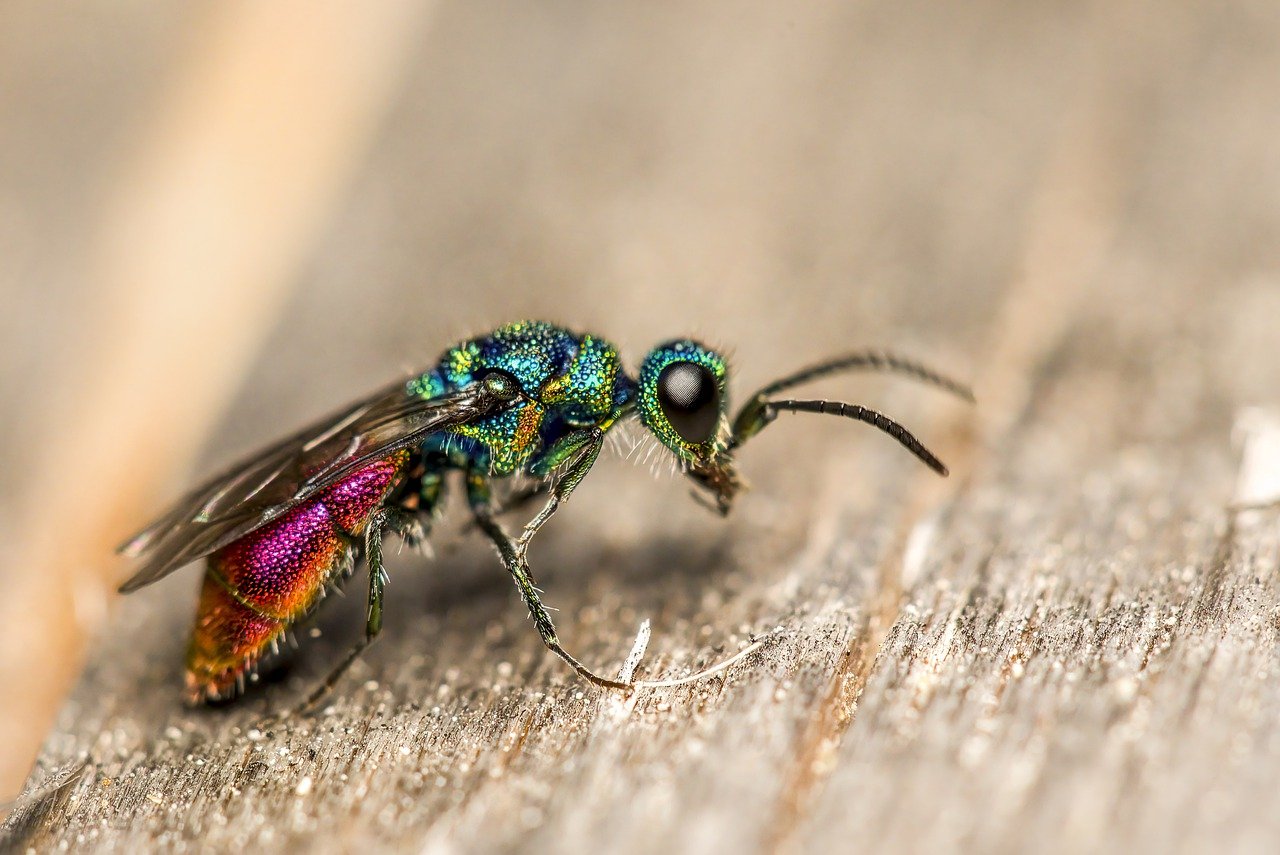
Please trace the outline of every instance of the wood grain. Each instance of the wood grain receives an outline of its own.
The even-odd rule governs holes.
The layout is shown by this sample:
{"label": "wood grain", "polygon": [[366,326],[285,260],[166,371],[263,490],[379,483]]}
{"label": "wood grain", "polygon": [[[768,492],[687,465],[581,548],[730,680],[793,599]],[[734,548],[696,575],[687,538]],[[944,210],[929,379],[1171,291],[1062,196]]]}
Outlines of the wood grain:
{"label": "wood grain", "polygon": [[[976,409],[914,387],[862,379],[828,387],[902,418],[953,468],[942,482],[875,433],[817,418],[783,419],[741,453],[753,489],[724,523],[687,500],[683,485],[604,458],[530,555],[569,650],[602,670],[620,666],[644,617],[654,624],[642,675],[680,675],[772,632],[766,648],[704,683],[624,697],[596,692],[543,651],[505,576],[456,506],[434,538],[435,557],[394,556],[385,634],[314,717],[269,718],[299,700],[359,634],[361,595],[337,601],[251,695],[229,707],[189,712],[178,705],[180,654],[198,574],[178,574],[122,603],[45,746],[26,796],[3,827],[13,849],[351,851],[1011,852],[1276,851],[1280,833],[1280,510],[1234,510],[1280,493],[1280,166],[1272,92],[1280,21],[1271,5],[1242,3],[1209,13],[1197,4],[816,4],[803,15],[714,3],[695,11],[491,14],[478,4],[443,8],[405,102],[391,121],[293,317],[253,372],[210,459],[250,445],[287,413],[296,422],[379,380],[405,349],[425,360],[471,318],[571,314],[632,346],[693,326],[736,347],[739,391],[808,359],[859,344],[895,344],[976,381]],[[466,97],[414,87],[423,81],[465,81]]]}
{"label": "wood grain", "polygon": [[[408,41],[421,16],[410,4],[390,0],[356,11],[335,5],[226,3],[206,13],[188,56],[120,165],[97,215],[75,299],[83,323],[67,346],[50,348],[40,339],[45,389],[23,405],[36,427],[38,453],[15,460],[15,469],[38,473],[27,488],[15,530],[13,564],[26,570],[7,578],[0,616],[12,643],[0,650],[0,681],[26,689],[0,697],[0,795],[17,786],[84,658],[88,640],[101,631],[114,585],[111,550],[176,469],[184,468],[199,442],[199,425],[208,424],[230,395],[253,352],[278,317],[300,266],[356,167],[400,73]],[[48,510],[63,504],[81,508],[73,527]],[[111,502],[94,500],[104,484],[113,485]]]}

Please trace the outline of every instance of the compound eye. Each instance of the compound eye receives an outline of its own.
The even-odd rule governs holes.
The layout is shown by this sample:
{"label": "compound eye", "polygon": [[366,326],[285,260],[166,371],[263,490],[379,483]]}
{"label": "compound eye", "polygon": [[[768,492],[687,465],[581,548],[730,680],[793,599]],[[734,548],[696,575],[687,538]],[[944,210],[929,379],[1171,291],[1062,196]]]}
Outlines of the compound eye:
{"label": "compound eye", "polygon": [[708,442],[716,431],[720,414],[720,391],[714,375],[707,367],[693,362],[681,361],[672,363],[662,370],[657,381],[657,398],[663,413],[674,430],[686,443],[701,444]]}
{"label": "compound eye", "polygon": [[517,378],[508,372],[500,369],[489,369],[480,379],[487,392],[502,401],[510,400],[516,397],[521,391],[521,387]]}

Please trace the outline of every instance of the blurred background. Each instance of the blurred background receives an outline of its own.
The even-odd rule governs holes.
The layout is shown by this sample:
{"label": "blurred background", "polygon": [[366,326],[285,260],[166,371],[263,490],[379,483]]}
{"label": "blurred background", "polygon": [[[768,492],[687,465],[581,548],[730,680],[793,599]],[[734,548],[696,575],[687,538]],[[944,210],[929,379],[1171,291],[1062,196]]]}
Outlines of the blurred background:
{"label": "blurred background", "polygon": [[[440,2],[17,2],[0,4],[0,532],[0,800],[17,791],[53,716],[113,609],[114,588],[129,572],[110,549],[198,475],[434,356],[451,341],[524,316],[551,319],[613,338],[634,362],[657,340],[692,333],[731,350],[741,389],[819,355],[860,345],[895,345],[987,386],[985,419],[1017,418],[1018,366],[1063,324],[1131,325],[1213,344],[1214,359],[1272,359],[1280,298],[1280,5],[1273,2],[867,2],[637,4]],[[1230,295],[1231,312],[1174,316],[1190,292]],[[619,489],[633,509],[643,486],[612,464],[597,490]],[[757,483],[804,481],[781,464],[751,473]],[[773,439],[764,457],[783,462],[789,448]]]}

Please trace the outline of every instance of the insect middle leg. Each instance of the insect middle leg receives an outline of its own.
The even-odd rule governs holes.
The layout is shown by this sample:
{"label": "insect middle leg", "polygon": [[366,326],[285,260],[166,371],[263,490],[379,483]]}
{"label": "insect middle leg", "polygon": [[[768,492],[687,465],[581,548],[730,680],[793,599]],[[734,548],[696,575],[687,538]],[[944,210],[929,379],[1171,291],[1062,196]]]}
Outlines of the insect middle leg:
{"label": "insect middle leg", "polygon": [[579,675],[599,686],[616,689],[629,689],[633,684],[603,677],[592,671],[567,652],[559,641],[554,624],[535,585],[526,556],[528,540],[546,521],[586,473],[600,451],[597,446],[588,448],[554,489],[546,507],[526,526],[522,538],[513,538],[495,518],[487,475],[473,469],[466,472],[468,495],[477,524],[493,542],[506,569],[512,575],[545,646],[571,666]]}

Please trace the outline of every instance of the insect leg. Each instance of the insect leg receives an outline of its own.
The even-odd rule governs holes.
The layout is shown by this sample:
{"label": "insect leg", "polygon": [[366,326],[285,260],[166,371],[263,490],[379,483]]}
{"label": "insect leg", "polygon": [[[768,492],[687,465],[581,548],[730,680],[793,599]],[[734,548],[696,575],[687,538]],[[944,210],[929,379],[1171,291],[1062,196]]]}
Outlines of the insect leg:
{"label": "insect leg", "polygon": [[448,454],[438,450],[433,450],[424,454],[421,471],[409,486],[413,494],[413,503],[405,508],[414,508],[429,519],[435,515],[439,508],[444,491],[446,474],[459,465],[450,459]]}
{"label": "insect leg", "polygon": [[609,679],[597,675],[568,653],[561,645],[551,618],[541,601],[527,562],[525,546],[510,535],[495,518],[489,503],[489,486],[484,475],[472,470],[467,473],[468,491],[477,525],[486,533],[497,549],[504,566],[513,578],[545,646],[566,662],[581,676],[591,682],[606,688],[629,689],[632,684]]}
{"label": "insect leg", "polygon": [[366,640],[371,640],[381,631],[382,625],[383,593],[386,584],[389,580],[383,563],[382,544],[384,532],[389,527],[390,515],[389,509],[383,508],[376,512],[370,520],[365,532],[365,557],[370,578],[366,626]]}
{"label": "insect leg", "polygon": [[[548,485],[544,482],[538,482],[518,489],[500,502],[496,500],[489,500],[488,505],[492,517],[497,517],[523,509],[548,490]],[[469,531],[479,524],[473,519],[467,525]]]}
{"label": "insect leg", "polygon": [[383,563],[382,542],[386,531],[393,531],[407,540],[421,530],[419,523],[412,515],[398,508],[383,506],[371,516],[364,532],[364,552],[369,574],[369,588],[365,635],[297,709],[301,713],[312,710],[330,693],[345,673],[380,633],[382,626],[384,589],[389,580]]}
{"label": "insect leg", "polygon": [[523,551],[536,533],[551,517],[588,473],[596,461],[603,446],[604,432],[598,427],[567,435],[551,449],[540,465],[537,474],[548,473],[567,463],[569,467],[555,484],[546,503],[536,516],[527,523],[518,541],[519,548]]}

